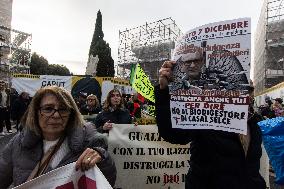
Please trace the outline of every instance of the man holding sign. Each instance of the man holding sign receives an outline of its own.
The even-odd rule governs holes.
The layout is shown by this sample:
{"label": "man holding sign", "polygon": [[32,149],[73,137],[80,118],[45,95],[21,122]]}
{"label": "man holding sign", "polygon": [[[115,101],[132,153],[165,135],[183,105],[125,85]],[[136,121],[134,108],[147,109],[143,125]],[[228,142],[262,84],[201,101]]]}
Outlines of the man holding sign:
{"label": "man holding sign", "polygon": [[[201,90],[196,93],[189,89],[187,90],[181,89],[174,91],[168,87],[169,83],[174,76],[173,68],[178,66],[178,59],[174,57],[174,61],[165,61],[159,72],[159,85],[155,89],[156,105],[156,117],[160,135],[167,141],[176,144],[186,144],[190,142],[190,165],[185,184],[186,189],[256,189],[266,189],[266,184],[259,172],[261,152],[261,134],[257,123],[262,118],[253,111],[248,111],[248,106],[251,102],[240,101],[241,98],[250,99],[249,96],[253,94],[253,86],[247,87],[246,91],[238,90],[225,92],[220,90],[211,91]],[[249,30],[247,24],[239,24],[250,22],[248,18],[205,25],[189,32],[180,40],[182,45],[176,46],[175,53],[178,54],[197,53],[197,51],[191,51],[190,47],[192,47],[190,43],[194,43],[194,39],[202,39],[209,35],[216,40],[208,46],[202,50],[216,55],[211,51],[215,43],[226,43],[230,40],[233,41],[237,35],[227,31],[215,33],[208,33],[207,28],[218,28],[218,26],[227,26],[227,30],[234,29],[238,26],[241,31],[242,35]],[[231,35],[223,41],[219,40],[226,35]],[[230,56],[237,53],[227,53],[226,56]],[[221,47],[229,48],[229,45],[221,45]],[[206,62],[207,64],[212,63],[212,60]],[[239,59],[244,58],[240,55]],[[193,38],[194,34],[197,38]],[[228,121],[224,122],[224,118]],[[219,95],[214,96],[215,93]],[[237,112],[241,110],[244,112]]]}

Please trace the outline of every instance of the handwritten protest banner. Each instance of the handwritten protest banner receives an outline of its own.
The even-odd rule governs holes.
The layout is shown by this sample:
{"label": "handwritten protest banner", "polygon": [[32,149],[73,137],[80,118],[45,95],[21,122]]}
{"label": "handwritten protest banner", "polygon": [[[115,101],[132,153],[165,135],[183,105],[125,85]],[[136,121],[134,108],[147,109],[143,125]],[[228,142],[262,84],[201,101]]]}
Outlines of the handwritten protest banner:
{"label": "handwritten protest banner", "polygon": [[155,106],[153,105],[148,105],[146,109],[147,113],[150,115],[155,117],[156,116],[155,113]]}
{"label": "handwritten protest banner", "polygon": [[211,129],[246,134],[247,130],[246,124],[248,115],[249,93],[250,88],[249,84],[249,80],[251,49],[250,45],[251,41],[250,18],[243,18],[233,20],[218,22],[201,26],[189,31],[178,40],[174,51],[172,59],[177,61],[173,71],[174,77],[169,86],[171,97],[170,101],[172,127],[183,129]]}
{"label": "handwritten protest banner", "polygon": [[165,189],[184,189],[185,173],[186,175],[189,165],[190,152],[188,145],[174,145],[164,141],[159,135],[156,125],[142,125],[134,126],[130,124],[115,124],[109,134],[109,152],[115,161],[117,172],[116,188],[127,189],[158,189],[156,188]]}
{"label": "handwritten protest banner", "polygon": [[[139,64],[137,62],[134,74],[131,73],[132,76],[131,81],[132,88],[133,88],[144,97],[153,102],[155,102],[154,92],[154,88],[150,81],[148,76],[145,73]],[[132,73],[134,70],[133,68]]]}
{"label": "handwritten protest banner", "polygon": [[72,163],[65,166],[52,171],[37,178],[23,184],[12,189],[69,189],[112,189],[112,188],[104,176],[101,172],[97,166],[85,172],[77,171],[75,169],[75,163]]}

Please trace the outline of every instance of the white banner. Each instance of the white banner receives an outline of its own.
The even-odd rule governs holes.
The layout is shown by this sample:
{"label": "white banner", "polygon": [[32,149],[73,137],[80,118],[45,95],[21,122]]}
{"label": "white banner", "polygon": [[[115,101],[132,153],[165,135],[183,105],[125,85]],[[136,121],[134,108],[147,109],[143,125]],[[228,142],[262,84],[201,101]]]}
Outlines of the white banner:
{"label": "white banner", "polygon": [[218,22],[201,26],[190,30],[177,41],[172,59],[177,61],[173,71],[174,77],[169,86],[171,97],[171,119],[173,128],[188,129],[211,129],[246,134],[247,132],[247,122],[249,98],[248,99],[249,83],[249,78],[251,59],[251,23],[250,18],[243,18],[239,19]]}
{"label": "white banner", "polygon": [[13,77],[12,80],[12,88],[14,88],[16,89],[18,93],[25,92],[29,93],[31,95],[29,96],[34,96],[35,92],[39,89],[46,86],[50,86],[54,85],[65,88],[67,90],[70,92],[71,92],[72,86],[72,76],[62,76],[44,75],[40,75],[39,78],[33,78],[17,77]]}
{"label": "white banner", "polygon": [[112,189],[112,188],[104,176],[101,172],[97,166],[85,172],[77,171],[75,169],[75,162],[65,166],[52,171],[39,177],[12,189],[69,189]]}
{"label": "white banner", "polygon": [[174,145],[164,141],[158,134],[158,130],[156,125],[145,125],[133,126],[133,124],[115,124],[109,134],[109,152],[114,159],[116,164],[117,172],[116,188],[127,189],[184,189],[185,174],[186,174],[189,168],[189,157],[190,159],[189,145]]}
{"label": "white banner", "polygon": [[[170,101],[172,117],[171,116],[172,123],[174,128],[191,129],[210,129],[228,131],[228,132],[243,133],[243,134],[247,132],[247,115],[248,105],[237,105],[231,104],[227,102],[222,102],[218,103],[214,101],[222,99],[228,99],[230,98],[212,97],[196,97],[201,100],[199,101],[190,100],[190,98],[186,101],[175,101],[176,96],[172,95],[170,99],[174,99]],[[247,103],[248,98],[235,98],[233,99],[241,100],[245,103]],[[213,99],[206,102],[202,102],[201,99]]]}

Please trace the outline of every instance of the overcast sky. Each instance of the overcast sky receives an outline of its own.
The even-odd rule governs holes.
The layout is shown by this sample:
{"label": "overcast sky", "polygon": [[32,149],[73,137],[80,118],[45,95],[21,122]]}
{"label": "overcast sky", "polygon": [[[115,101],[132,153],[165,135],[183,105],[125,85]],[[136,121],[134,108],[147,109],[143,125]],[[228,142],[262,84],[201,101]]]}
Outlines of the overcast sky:
{"label": "overcast sky", "polygon": [[72,73],[77,74],[84,74],[85,72],[90,44],[94,30],[97,11],[100,9],[102,13],[102,17],[104,38],[110,45],[112,49],[112,55],[115,61],[117,60],[118,38],[119,30],[123,30],[145,24],[145,22],[153,22],[160,19],[171,17],[175,20],[180,29],[184,32],[198,26],[214,22],[245,17],[252,17],[252,32],[255,32],[256,27],[263,1],[264,0],[199,0],[195,1],[191,0],[97,0],[13,0],[13,7],[12,28],[32,34],[32,51],[44,56],[48,60],[50,64],[62,64],[67,66]]}

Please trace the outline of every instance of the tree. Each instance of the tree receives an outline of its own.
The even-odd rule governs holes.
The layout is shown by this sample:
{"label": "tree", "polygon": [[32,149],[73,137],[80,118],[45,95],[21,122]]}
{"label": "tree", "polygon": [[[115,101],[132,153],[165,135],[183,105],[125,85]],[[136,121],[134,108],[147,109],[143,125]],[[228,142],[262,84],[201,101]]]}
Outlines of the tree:
{"label": "tree", "polygon": [[69,70],[66,66],[62,65],[54,64],[50,64],[52,65],[49,65],[47,73],[49,75],[55,75],[64,76],[68,76],[70,75],[70,71]]}
{"label": "tree", "polygon": [[45,75],[49,65],[48,66],[48,61],[43,57],[39,55],[34,52],[32,55],[31,59],[30,68],[30,72],[31,74],[40,75]]}
{"label": "tree", "polygon": [[31,58],[30,71],[31,74],[40,75],[55,75],[66,76],[70,75],[70,71],[69,70],[66,66],[54,64],[49,65],[47,60],[42,56],[39,55],[35,53],[33,53]]}
{"label": "tree", "polygon": [[91,54],[94,55],[94,48],[96,44],[99,40],[103,40],[104,34],[102,30],[102,15],[100,11],[100,9],[97,14],[96,22],[95,26],[95,30],[93,36],[91,44],[89,51],[89,57]]}
{"label": "tree", "polygon": [[113,77],[115,72],[114,69],[114,60],[112,59],[111,52],[111,48],[110,48],[108,43],[103,39],[104,35],[102,29],[102,16],[100,10],[99,10],[97,14],[95,29],[90,47],[89,53],[89,57],[91,55],[95,56],[98,55],[99,61],[97,65],[96,76],[103,77]]}

